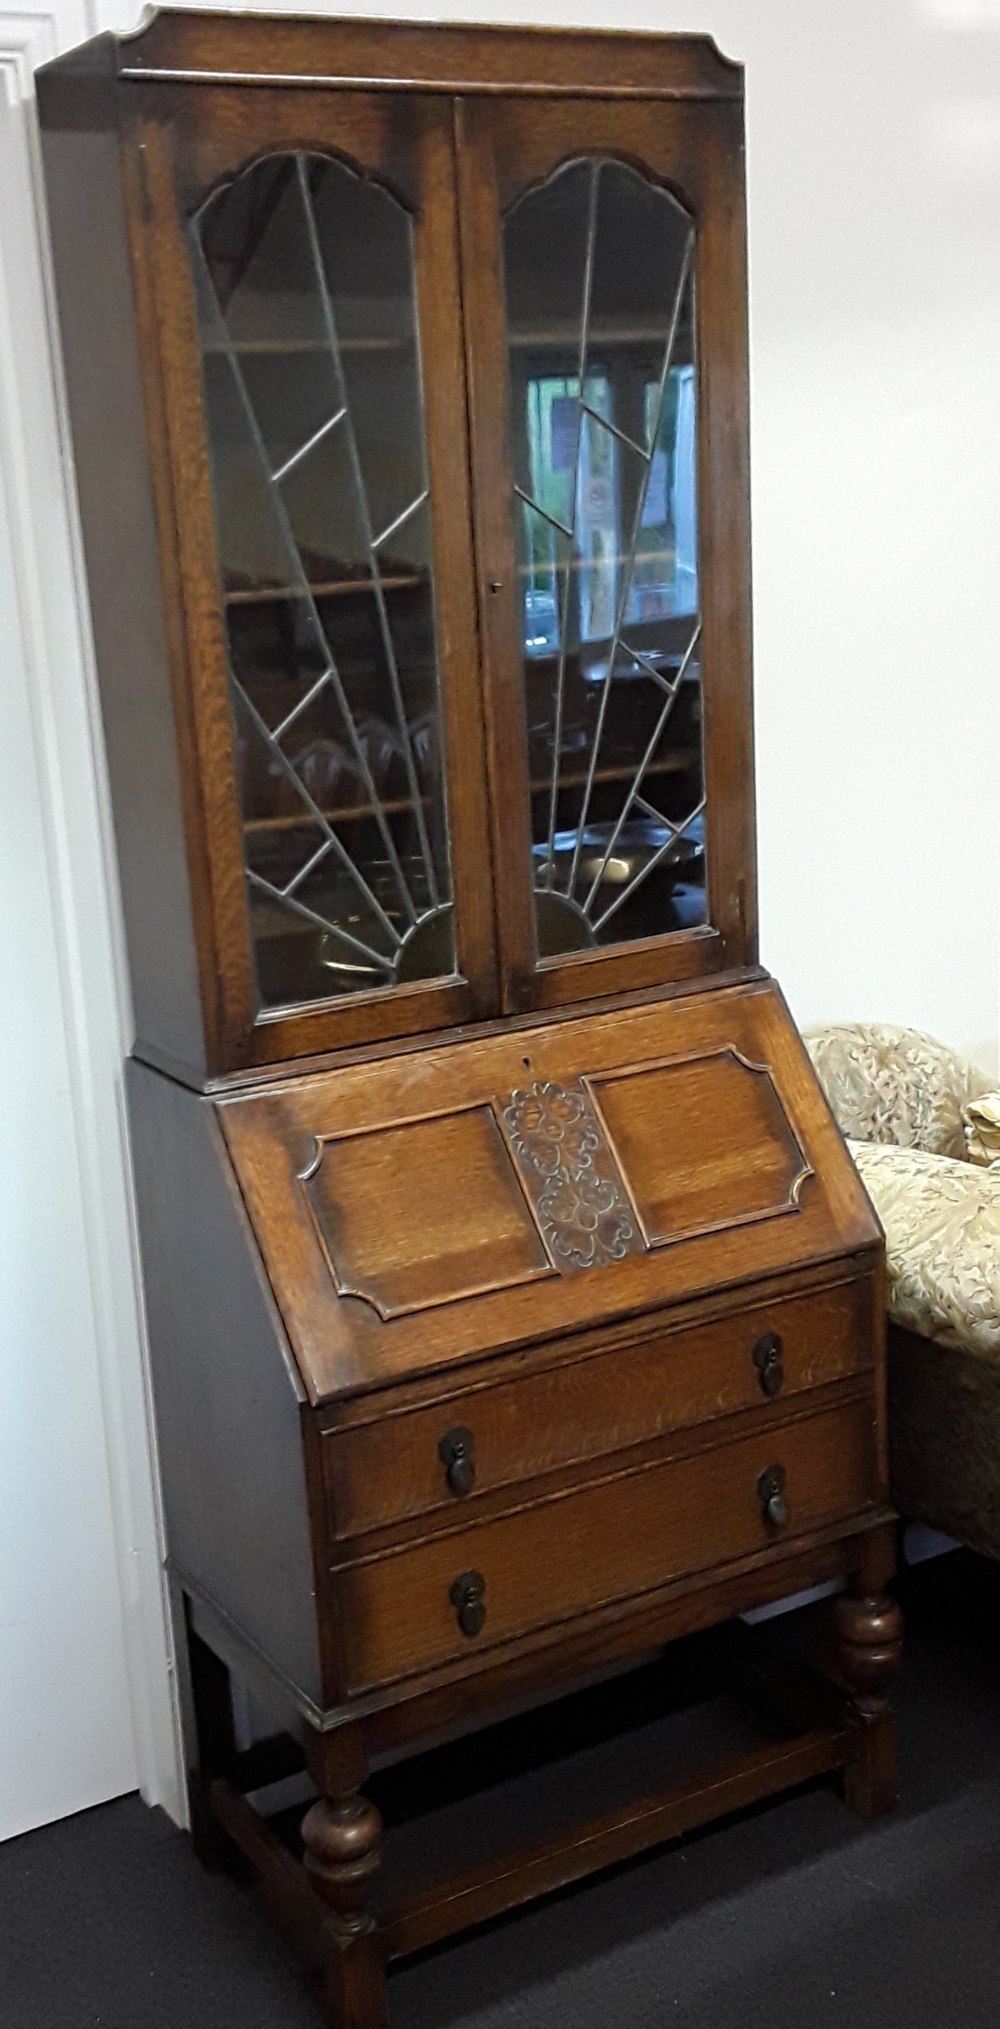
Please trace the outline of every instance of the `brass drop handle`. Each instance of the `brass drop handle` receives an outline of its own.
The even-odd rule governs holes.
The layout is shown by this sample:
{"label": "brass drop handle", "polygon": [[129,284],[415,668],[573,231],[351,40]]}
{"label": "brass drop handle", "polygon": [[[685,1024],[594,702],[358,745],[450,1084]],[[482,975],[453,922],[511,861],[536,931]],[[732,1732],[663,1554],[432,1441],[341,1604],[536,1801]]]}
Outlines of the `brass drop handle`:
{"label": "brass drop handle", "polygon": [[457,1575],[450,1589],[450,1601],[456,1612],[459,1627],[464,1636],[473,1639],[481,1633],[486,1618],[485,1595],[486,1582],[484,1576],[476,1570],[470,1570]]}
{"label": "brass drop handle", "polygon": [[448,1486],[453,1494],[460,1497],[468,1495],[475,1484],[476,1472],[474,1453],[474,1439],[471,1430],[465,1427],[453,1427],[444,1433],[439,1442],[438,1455],[445,1467]]}
{"label": "brass drop handle", "polygon": [[783,1363],[783,1342],[781,1336],[774,1332],[767,1332],[758,1339],[752,1349],[753,1364],[757,1369],[761,1390],[769,1398],[774,1398],[782,1388],[785,1377]]}
{"label": "brass drop handle", "polygon": [[785,1469],[778,1463],[767,1468],[760,1476],[757,1483],[757,1493],[763,1508],[765,1520],[776,1529],[787,1527],[790,1517],[789,1507],[784,1494],[786,1479]]}

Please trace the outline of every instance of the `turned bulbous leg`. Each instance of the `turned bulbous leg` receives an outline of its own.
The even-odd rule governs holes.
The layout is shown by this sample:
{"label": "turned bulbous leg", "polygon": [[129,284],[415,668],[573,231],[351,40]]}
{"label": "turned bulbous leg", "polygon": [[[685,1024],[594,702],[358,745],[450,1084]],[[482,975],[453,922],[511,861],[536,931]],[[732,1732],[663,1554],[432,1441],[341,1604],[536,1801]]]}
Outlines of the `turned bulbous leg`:
{"label": "turned bulbous leg", "polygon": [[893,1809],[896,1797],[895,1719],[889,1705],[889,1693],[902,1657],[903,1615],[897,1603],[886,1595],[844,1594],[834,1602],[834,1624],[837,1665],[850,1693],[850,1709],[857,1728],[853,1754],[841,1777],[844,1796],[850,1807],[866,1818],[880,1815]]}
{"label": "turned bulbous leg", "polygon": [[330,1913],[331,1952],[327,1970],[326,1995],[332,2029],[384,2029],[387,2020],[384,1970],[371,1903],[381,1861],[382,1821],[376,1806],[358,1791],[339,1798],[321,1798],[308,1810],[302,1828],[307,1874]]}
{"label": "turned bulbous leg", "polygon": [[876,1719],[886,1708],[892,1682],[900,1666],[902,1646],[903,1618],[899,1605],[888,1596],[872,1597],[844,1594],[835,1601],[834,1616],[838,1666],[852,1694],[852,1703],[864,1719]]}
{"label": "turned bulbous leg", "polygon": [[367,1910],[381,1862],[382,1824],[377,1807],[359,1792],[338,1800],[321,1799],[310,1808],[301,1828],[305,1847],[305,1865],[315,1888],[347,1930],[362,1928],[370,1921]]}

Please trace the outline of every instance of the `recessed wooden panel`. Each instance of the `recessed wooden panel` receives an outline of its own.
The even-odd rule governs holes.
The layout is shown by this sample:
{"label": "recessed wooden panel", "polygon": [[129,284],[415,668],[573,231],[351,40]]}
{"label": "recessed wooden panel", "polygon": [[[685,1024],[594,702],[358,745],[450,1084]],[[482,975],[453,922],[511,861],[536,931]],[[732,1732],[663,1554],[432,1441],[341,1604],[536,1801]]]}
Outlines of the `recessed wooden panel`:
{"label": "recessed wooden panel", "polygon": [[[223,1129],[310,1400],[329,1400],[664,1306],[875,1246],[879,1230],[803,1047],[772,984],[766,983],[457,1039],[381,1060],[334,1064],[264,1089],[217,1099]],[[572,1090],[583,1076],[610,1139],[609,1158],[654,1242],[568,1273],[548,1271],[529,1185],[501,1116],[510,1095],[537,1085]],[[302,1183],[318,1140],[326,1149],[312,1198]],[[682,1225],[671,1228],[672,1207],[687,1190]],[[369,1303],[337,1301],[349,1287],[369,1296]],[[797,1178],[814,1170],[796,1199]]]}
{"label": "recessed wooden panel", "polygon": [[507,1287],[551,1270],[493,1111],[485,1105],[375,1129],[368,1133],[321,1141],[316,1166],[302,1181],[340,1293],[364,1297],[385,1318]]}
{"label": "recessed wooden panel", "polygon": [[661,1245],[701,1232],[792,1210],[810,1168],[782,1105],[769,1070],[749,1062],[732,1049],[636,1069],[592,1083],[649,1246]]}
{"label": "recessed wooden panel", "polygon": [[[666,1584],[683,1574],[764,1550],[832,1520],[862,1512],[877,1496],[872,1403],[867,1395],[849,1405],[698,1454],[639,1467],[476,1526],[434,1535],[415,1547],[347,1567],[336,1574],[345,1647],[345,1679],[354,1691],[451,1661],[466,1664],[478,1654],[527,1631]],[[458,1575],[472,1570],[483,1578],[486,1615],[481,1633],[471,1640],[460,1629],[450,1591]],[[776,1463],[784,1469],[789,1522],[779,1531],[766,1520],[757,1486],[762,1473]]]}

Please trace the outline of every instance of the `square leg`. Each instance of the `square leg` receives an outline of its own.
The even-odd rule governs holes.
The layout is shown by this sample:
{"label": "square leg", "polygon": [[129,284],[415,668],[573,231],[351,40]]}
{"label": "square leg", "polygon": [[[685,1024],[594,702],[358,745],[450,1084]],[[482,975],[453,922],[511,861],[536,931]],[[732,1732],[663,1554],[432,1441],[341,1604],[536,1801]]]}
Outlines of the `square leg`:
{"label": "square leg", "polygon": [[187,1597],[174,1580],[170,1581],[181,1708],[191,1840],[198,1860],[210,1871],[242,1872],[238,1853],[211,1812],[208,1793],[212,1780],[229,1772],[236,1752],[235,1727],[229,1669],[193,1629]]}

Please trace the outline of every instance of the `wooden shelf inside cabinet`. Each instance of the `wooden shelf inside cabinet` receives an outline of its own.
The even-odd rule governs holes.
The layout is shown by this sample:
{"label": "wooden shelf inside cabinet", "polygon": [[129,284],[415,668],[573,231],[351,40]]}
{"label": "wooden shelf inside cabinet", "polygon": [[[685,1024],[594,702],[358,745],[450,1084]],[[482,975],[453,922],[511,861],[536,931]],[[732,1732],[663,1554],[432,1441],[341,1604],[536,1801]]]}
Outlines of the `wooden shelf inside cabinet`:
{"label": "wooden shelf inside cabinet", "polygon": [[[278,604],[284,604],[294,600],[338,598],[373,592],[373,580],[368,577],[353,579],[330,580],[305,586],[283,587],[259,586],[226,590],[223,601],[227,608]],[[379,583],[382,591],[413,590],[428,582],[426,575],[415,572],[411,574],[398,573],[380,577]]]}
{"label": "wooden shelf inside cabinet", "polygon": [[[663,328],[650,325],[608,325],[594,322],[589,328],[588,339],[591,357],[600,347],[639,346],[662,347],[665,334]],[[564,324],[532,329],[512,327],[509,333],[509,344],[514,350],[564,348],[579,357],[579,327],[568,321]],[[676,365],[690,364],[690,336],[680,332],[675,341],[674,356]]]}
{"label": "wooden shelf inside cabinet", "polygon": [[[646,772],[647,777],[660,777],[683,773],[699,765],[701,758],[700,750],[695,745],[676,749],[668,755],[650,765]],[[610,765],[595,769],[592,780],[596,784],[630,781],[635,775],[635,761],[621,765]],[[586,769],[569,773],[561,770],[558,777],[558,786],[561,791],[584,787],[589,779]],[[551,777],[532,778],[530,785],[531,794],[551,793],[552,784]]]}
{"label": "wooden shelf inside cabinet", "polygon": [[[265,817],[247,817],[243,830],[250,835],[294,829],[310,822],[308,811],[301,811]],[[651,766],[646,773],[659,777],[686,772],[700,763],[700,749],[692,746],[678,749]],[[331,824],[343,824],[374,817],[373,806],[369,803],[356,803],[348,806],[328,806],[322,809],[322,817]],[[593,773],[594,784],[610,783],[629,780],[634,776],[636,766],[632,763],[599,768]],[[379,799],[379,809],[389,817],[413,812],[414,806],[412,798],[392,797]],[[588,778],[586,770],[571,773],[560,772],[559,789],[569,790],[585,786]],[[530,783],[530,794],[551,794],[551,777],[533,777]],[[420,802],[425,808],[429,798],[421,797]]]}
{"label": "wooden shelf inside cabinet", "polygon": [[[266,817],[249,817],[244,822],[244,831],[248,835],[282,832],[311,824],[310,813],[304,809],[300,812],[282,813]],[[368,801],[347,806],[328,806],[322,809],[321,815],[331,826],[374,818],[376,808]],[[401,797],[379,798],[378,809],[388,817],[414,812],[413,799]],[[426,809],[429,798],[423,796],[417,800]]]}
{"label": "wooden shelf inside cabinet", "polygon": [[[329,341],[325,338],[275,337],[231,339],[228,343],[208,340],[202,348],[206,357],[228,357],[231,352],[239,357],[280,357],[313,354],[329,356]],[[355,337],[340,335],[338,339],[339,351],[346,353],[380,353],[399,352],[411,348],[415,342],[413,336]]]}

